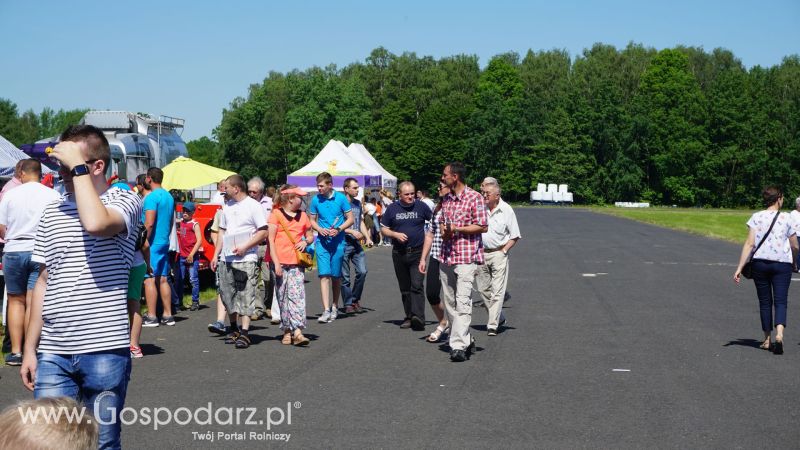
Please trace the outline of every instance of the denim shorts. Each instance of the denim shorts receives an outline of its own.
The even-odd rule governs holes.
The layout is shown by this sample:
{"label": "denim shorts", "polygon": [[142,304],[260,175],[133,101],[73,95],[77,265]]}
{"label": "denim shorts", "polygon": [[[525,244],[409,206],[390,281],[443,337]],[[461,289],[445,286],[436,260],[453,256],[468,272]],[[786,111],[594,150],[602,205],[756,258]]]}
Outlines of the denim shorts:
{"label": "denim shorts", "polygon": [[32,252],[9,252],[3,254],[3,271],[6,285],[7,293],[14,295],[24,295],[27,291],[33,289],[39,274],[39,264],[31,261]]}

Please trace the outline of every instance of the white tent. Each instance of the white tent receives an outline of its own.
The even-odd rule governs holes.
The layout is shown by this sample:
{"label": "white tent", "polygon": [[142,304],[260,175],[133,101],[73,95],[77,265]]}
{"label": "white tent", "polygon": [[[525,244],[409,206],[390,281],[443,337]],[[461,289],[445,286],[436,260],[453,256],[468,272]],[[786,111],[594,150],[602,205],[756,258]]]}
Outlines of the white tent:
{"label": "white tent", "polygon": [[[20,150],[9,141],[2,136],[0,136],[0,177],[9,178],[14,176],[15,166],[19,160],[29,158],[31,157]],[[50,169],[43,165],[42,168],[42,173],[45,174],[52,172]]]}
{"label": "white tent", "polygon": [[382,179],[382,186],[393,191],[396,189],[397,183],[397,178],[386,170],[380,164],[362,144],[358,143],[351,143],[350,145],[346,150],[349,155],[366,169],[366,173],[373,175],[380,175]]}
{"label": "white tent", "polygon": [[363,187],[380,186],[380,177],[377,173],[373,173],[349,155],[346,147],[342,142],[335,140],[330,140],[322,150],[316,155],[312,161],[302,168],[290,174],[287,178],[287,182],[312,191],[316,191],[316,176],[322,172],[329,172],[333,177],[333,181],[335,189],[341,189],[342,184],[346,178],[351,177],[356,178]]}
{"label": "white tent", "polygon": [[347,148],[341,141],[335,140],[330,140],[326,146],[316,155],[312,161],[302,168],[292,173],[290,176],[315,176],[322,172],[328,172],[332,175],[351,176],[364,174],[364,167],[348,155]]}

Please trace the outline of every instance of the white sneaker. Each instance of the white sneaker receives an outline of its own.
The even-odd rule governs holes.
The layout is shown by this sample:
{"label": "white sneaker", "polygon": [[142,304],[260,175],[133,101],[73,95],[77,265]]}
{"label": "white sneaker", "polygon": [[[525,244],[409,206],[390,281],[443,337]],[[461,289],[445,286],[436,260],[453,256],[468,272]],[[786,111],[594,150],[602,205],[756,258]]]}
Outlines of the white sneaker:
{"label": "white sneaker", "polygon": [[336,307],[332,307],[331,310],[328,322],[332,322],[337,319],[338,315],[338,308]]}
{"label": "white sneaker", "polygon": [[323,313],[318,319],[318,323],[326,323],[330,321],[331,313],[330,309],[323,312]]}

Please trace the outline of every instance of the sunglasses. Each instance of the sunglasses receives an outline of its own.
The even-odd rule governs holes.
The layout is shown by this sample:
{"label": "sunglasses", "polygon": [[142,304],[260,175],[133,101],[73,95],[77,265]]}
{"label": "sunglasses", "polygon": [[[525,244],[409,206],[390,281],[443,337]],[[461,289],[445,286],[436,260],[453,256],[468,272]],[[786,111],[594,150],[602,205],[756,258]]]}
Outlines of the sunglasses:
{"label": "sunglasses", "polygon": [[[84,164],[90,165],[100,160],[98,159],[90,159],[90,160],[83,161],[86,163]],[[68,171],[65,166],[59,165],[58,170],[63,172],[65,173],[69,173],[69,169]]]}

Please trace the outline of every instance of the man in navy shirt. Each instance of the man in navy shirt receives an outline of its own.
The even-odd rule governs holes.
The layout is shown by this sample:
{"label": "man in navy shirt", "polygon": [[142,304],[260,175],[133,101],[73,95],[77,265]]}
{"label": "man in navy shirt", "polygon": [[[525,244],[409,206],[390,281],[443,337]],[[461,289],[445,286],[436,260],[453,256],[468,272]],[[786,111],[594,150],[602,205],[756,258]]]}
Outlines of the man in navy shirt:
{"label": "man in navy shirt", "polygon": [[400,328],[410,328],[416,331],[424,331],[424,303],[423,286],[424,274],[418,270],[424,239],[424,232],[425,222],[431,220],[432,213],[429,207],[415,198],[415,188],[413,183],[406,181],[399,184],[400,199],[389,206],[381,217],[381,231],[384,236],[392,240],[393,247],[392,256],[394,267],[401,293],[405,316]]}

